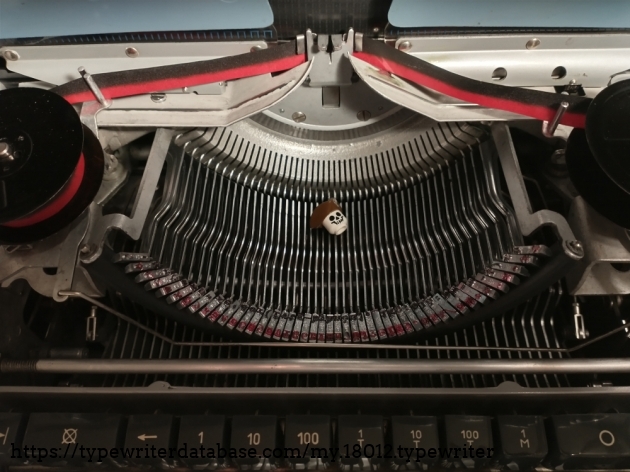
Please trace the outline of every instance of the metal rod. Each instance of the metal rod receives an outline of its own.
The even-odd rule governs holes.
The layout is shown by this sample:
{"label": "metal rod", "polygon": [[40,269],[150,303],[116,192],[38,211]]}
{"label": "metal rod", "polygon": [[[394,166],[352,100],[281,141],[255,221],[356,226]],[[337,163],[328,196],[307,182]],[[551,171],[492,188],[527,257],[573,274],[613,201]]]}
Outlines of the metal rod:
{"label": "metal rod", "polygon": [[504,359],[450,360],[428,359],[403,360],[399,359],[307,359],[178,359],[174,360],[118,359],[45,359],[34,361],[14,361],[5,359],[0,362],[0,372],[26,372],[48,374],[164,374],[172,373],[183,374],[415,374],[419,375],[440,374],[537,374],[630,373],[630,359]]}
{"label": "metal rod", "polygon": [[[227,346],[272,347],[281,347],[286,348],[297,347],[301,349],[309,348],[362,349],[384,350],[389,349],[407,349],[423,351],[468,351],[472,349],[468,346],[436,346],[422,345],[355,343],[348,344],[318,343],[314,344],[302,343],[274,342],[243,342],[239,343],[223,342],[179,342],[152,329],[121,313],[96,299],[77,291],[60,291],[58,295],[74,298],[81,298],[129,323],[166,342],[175,346],[200,347]],[[477,350],[503,352],[539,352],[569,354],[605,339],[619,332],[630,328],[630,321],[608,332],[602,334],[585,342],[569,348],[539,348],[499,347],[490,346],[474,349]]]}
{"label": "metal rod", "polygon": [[79,67],[78,70],[85,82],[97,99],[98,101],[103,107],[108,108],[111,104],[111,102],[105,98],[101,90],[96,83],[91,75],[86,71],[84,67]]}
{"label": "metal rod", "polygon": [[556,112],[551,122],[543,121],[542,132],[544,136],[550,138],[554,137],[555,133],[562,118],[569,107],[569,102],[563,101],[560,105]]}

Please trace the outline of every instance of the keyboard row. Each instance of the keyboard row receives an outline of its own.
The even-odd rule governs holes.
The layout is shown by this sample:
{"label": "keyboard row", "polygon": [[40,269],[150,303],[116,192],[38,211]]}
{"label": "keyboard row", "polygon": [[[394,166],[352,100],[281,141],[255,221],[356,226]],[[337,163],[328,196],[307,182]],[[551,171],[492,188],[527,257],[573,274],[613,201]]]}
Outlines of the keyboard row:
{"label": "keyboard row", "polygon": [[93,466],[101,462],[119,465],[153,465],[159,467],[185,466],[198,468],[204,464],[211,467],[232,466],[266,467],[280,466],[307,469],[336,465],[346,469],[355,466],[390,466],[394,464],[478,467],[502,465],[512,470],[529,470],[541,464],[549,467],[580,468],[614,468],[630,466],[630,414],[597,414],[561,415],[545,418],[538,416],[499,416],[495,418],[484,416],[406,416],[344,415],[333,418],[323,415],[298,415],[281,418],[270,415],[243,416],[199,415],[174,416],[165,414],[143,415],[48,413],[0,413],[0,464],[67,465]]}

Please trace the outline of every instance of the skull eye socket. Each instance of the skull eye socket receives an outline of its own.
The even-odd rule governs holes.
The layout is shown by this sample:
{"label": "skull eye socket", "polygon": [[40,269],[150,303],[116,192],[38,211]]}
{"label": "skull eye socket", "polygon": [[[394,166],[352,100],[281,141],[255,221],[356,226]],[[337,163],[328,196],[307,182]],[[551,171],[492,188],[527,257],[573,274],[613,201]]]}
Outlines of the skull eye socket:
{"label": "skull eye socket", "polygon": [[338,217],[341,217],[342,216],[340,212],[338,211],[334,214]]}
{"label": "skull eye socket", "polygon": [[335,217],[331,215],[329,218],[329,220],[332,221],[330,222],[335,221]]}

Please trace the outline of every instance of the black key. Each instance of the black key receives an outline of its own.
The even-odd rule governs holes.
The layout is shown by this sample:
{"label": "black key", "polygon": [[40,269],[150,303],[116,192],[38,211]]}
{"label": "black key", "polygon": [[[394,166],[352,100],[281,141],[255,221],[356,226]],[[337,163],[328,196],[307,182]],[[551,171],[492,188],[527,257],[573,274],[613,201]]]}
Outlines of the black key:
{"label": "black key", "polygon": [[[277,416],[259,415],[261,416],[235,416],[232,421],[231,448],[235,448],[239,456],[235,461],[239,464],[256,464],[263,461],[270,462],[278,462],[272,458],[262,458],[264,448],[268,448],[273,451],[276,446],[277,436]],[[246,457],[240,457],[242,455]]]}
{"label": "black key", "polygon": [[543,418],[538,416],[501,416],[497,418],[500,443],[500,447],[497,453],[500,457],[500,462],[505,465],[512,464],[516,465],[520,470],[535,468],[547,456],[548,449]]}
{"label": "black key", "polygon": [[445,416],[445,423],[447,444],[451,457],[447,460],[462,464],[468,468],[477,468],[487,463],[489,458],[494,457],[494,453],[491,422],[491,418],[482,416]]}
{"label": "black key", "polygon": [[[187,465],[209,464],[216,465],[226,461],[225,453],[220,454],[219,448],[227,449],[224,436],[225,426],[225,417],[217,415],[186,415],[181,417],[177,444],[178,452],[178,459],[183,463]],[[207,449],[210,448],[212,452]]]}
{"label": "black key", "polygon": [[0,413],[0,464],[7,464],[11,463],[24,462],[23,458],[25,454],[23,449],[20,449],[22,436],[24,432],[23,415],[20,413]]}
{"label": "black key", "polygon": [[[110,461],[109,451],[118,446],[118,440],[121,421],[120,415],[98,414],[42,413],[34,413],[30,415],[22,445],[29,448],[29,453],[34,452],[30,448],[35,447],[35,457],[29,461],[35,463],[48,463],[94,464]],[[114,462],[118,458],[111,457]]]}
{"label": "black key", "polygon": [[343,415],[338,417],[338,442],[340,461],[345,464],[358,464],[364,462],[366,459],[373,463],[381,463],[384,453],[384,447],[383,420],[381,416],[365,415]]}
{"label": "black key", "polygon": [[132,457],[128,458],[129,462],[136,464],[150,464],[163,463],[167,464],[172,463],[174,458],[169,450],[171,433],[173,421],[173,417],[170,415],[158,414],[160,415],[134,415],[130,416],[127,428],[125,442],[125,448],[134,448]]}
{"label": "black key", "polygon": [[438,422],[436,417],[404,416],[394,416],[391,423],[392,427],[392,440],[393,454],[397,463],[404,463],[413,462],[430,464],[437,461],[439,442]]}
{"label": "black key", "polygon": [[[285,447],[289,461],[295,463],[306,463],[313,459],[321,458],[324,463],[330,462],[331,432],[330,417],[326,416],[308,415],[296,415],[294,416],[287,416],[285,426]],[[291,459],[291,455],[296,456]]]}
{"label": "black key", "polygon": [[594,468],[604,468],[630,465],[630,414],[586,414],[584,415],[567,415],[555,416],[551,418],[552,433],[555,438],[549,460],[551,464],[564,464],[564,469],[587,466]]}

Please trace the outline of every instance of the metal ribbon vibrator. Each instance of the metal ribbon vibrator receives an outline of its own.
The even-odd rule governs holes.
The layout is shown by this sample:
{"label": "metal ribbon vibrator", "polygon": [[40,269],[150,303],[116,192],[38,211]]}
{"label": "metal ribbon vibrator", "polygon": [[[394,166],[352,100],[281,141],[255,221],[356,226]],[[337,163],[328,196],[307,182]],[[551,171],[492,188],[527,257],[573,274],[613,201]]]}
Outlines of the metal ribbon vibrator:
{"label": "metal ribbon vibrator", "polygon": [[[7,2],[0,20],[0,468],[14,470],[100,466],[104,468],[421,470],[457,467],[503,470],[619,469],[630,466],[630,381],[628,301],[630,290],[630,137],[629,7],[613,2],[545,2],[546,16],[511,1],[497,9],[487,1],[432,0],[245,1],[193,0],[125,5],[119,0],[75,1],[51,9],[52,2]],[[187,447],[226,447],[226,455],[192,455]],[[116,450],[164,448],[165,454],[118,456]]]}

